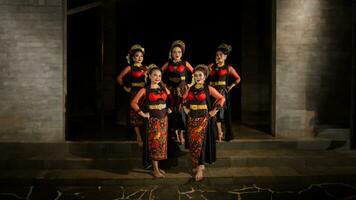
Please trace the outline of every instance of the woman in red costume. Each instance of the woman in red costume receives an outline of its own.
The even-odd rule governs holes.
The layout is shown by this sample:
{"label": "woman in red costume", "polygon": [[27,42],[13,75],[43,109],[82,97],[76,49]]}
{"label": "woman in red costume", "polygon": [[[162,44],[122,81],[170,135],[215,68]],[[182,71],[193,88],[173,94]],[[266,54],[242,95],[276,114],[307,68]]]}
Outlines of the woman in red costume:
{"label": "woman in red costume", "polygon": [[187,87],[187,82],[188,74],[193,74],[193,68],[190,63],[182,59],[182,57],[185,51],[185,44],[182,40],[177,40],[172,43],[170,50],[170,57],[169,61],[164,64],[162,68],[164,75],[164,82],[169,90],[171,91],[173,99],[172,100],[172,113],[170,116],[170,131],[175,134],[177,142],[184,145],[185,141],[183,133],[185,131],[186,123],[185,124],[186,118],[184,112],[182,108],[182,96]]}
{"label": "woman in red costume", "polygon": [[[136,44],[131,47],[127,56],[128,66],[125,67],[117,77],[117,82],[123,87],[125,91],[131,93],[130,102],[133,97],[140,89],[145,87],[146,83],[147,71],[147,67],[143,65],[144,54],[145,52],[143,47],[138,44]],[[142,117],[136,113],[133,109],[129,109],[130,124],[134,129],[136,135],[136,139],[139,146],[142,147],[143,143],[142,138],[140,132],[140,127],[143,127],[144,121]],[[129,81],[128,86],[124,85],[124,78],[128,75]],[[140,107],[143,103],[143,100],[139,102]]]}
{"label": "woman in red costume", "polygon": [[[188,123],[187,121],[189,147],[195,180],[198,181],[203,179],[203,172],[205,168],[204,162],[213,163],[216,159],[216,149],[215,142],[214,125],[211,121],[218,111],[224,104],[225,98],[214,88],[205,84],[205,80],[208,75],[208,67],[205,65],[199,65],[195,67],[194,75],[195,83],[184,96],[185,102],[185,110],[188,114]],[[210,96],[214,97],[215,101],[211,106]]]}
{"label": "woman in red costume", "polygon": [[[226,101],[222,109],[220,109],[218,115],[217,113],[217,118],[216,122],[217,126],[217,132],[218,136],[217,141],[221,142],[223,138],[227,141],[232,140],[231,125],[231,120],[230,107],[229,96],[228,94],[231,89],[240,83],[241,79],[235,69],[231,66],[226,64],[226,60],[232,49],[231,45],[223,44],[219,45],[216,51],[215,62],[209,65],[210,70],[209,79],[209,85],[215,88],[220,93],[225,97]],[[236,80],[230,85],[228,85],[229,81],[229,76],[231,76]],[[225,135],[222,128],[222,127],[223,122],[225,126]]]}
{"label": "woman in red costume", "polygon": [[[165,176],[165,172],[159,168],[158,161],[167,159],[167,146],[168,124],[168,119],[167,114],[171,112],[167,105],[168,99],[170,93],[168,89],[164,87],[160,84],[161,80],[161,71],[155,64],[149,66],[149,73],[150,83],[147,84],[147,87],[140,89],[131,102],[131,106],[137,114],[148,120],[146,131],[147,137],[148,155],[152,162],[153,170],[153,176],[157,178],[161,178]],[[139,103],[141,99],[145,99],[146,97],[148,112],[142,111]]]}

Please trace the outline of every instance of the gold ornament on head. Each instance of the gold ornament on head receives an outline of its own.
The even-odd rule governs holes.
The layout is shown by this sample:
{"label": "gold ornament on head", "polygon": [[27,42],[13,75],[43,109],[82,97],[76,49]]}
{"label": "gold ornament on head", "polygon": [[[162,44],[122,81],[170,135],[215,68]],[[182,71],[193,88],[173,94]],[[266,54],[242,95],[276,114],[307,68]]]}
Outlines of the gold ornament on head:
{"label": "gold ornament on head", "polygon": [[152,63],[153,64],[148,65],[147,70],[148,68],[148,74],[151,74],[152,70],[156,69],[160,71],[162,71],[160,69],[156,64]]}
{"label": "gold ornament on head", "polygon": [[136,44],[134,45],[130,48],[129,53],[132,54],[137,50],[141,51],[144,55],[145,51],[144,49],[141,45],[137,44]]}
{"label": "gold ornament on head", "polygon": [[198,64],[194,69],[194,71],[199,71],[203,72],[206,77],[207,77],[210,72],[209,67],[207,65],[203,64]]}
{"label": "gold ornament on head", "polygon": [[133,55],[136,51],[140,51],[144,54],[145,54],[145,50],[144,49],[141,45],[137,44],[135,44],[132,46],[131,47],[126,57],[127,62],[130,64],[130,57],[134,56]]}
{"label": "gold ornament on head", "polygon": [[172,51],[174,47],[180,47],[182,51],[183,54],[185,51],[185,43],[181,40],[177,40],[173,42],[171,46],[170,50],[169,54],[170,52],[170,59],[171,57],[171,51]]}

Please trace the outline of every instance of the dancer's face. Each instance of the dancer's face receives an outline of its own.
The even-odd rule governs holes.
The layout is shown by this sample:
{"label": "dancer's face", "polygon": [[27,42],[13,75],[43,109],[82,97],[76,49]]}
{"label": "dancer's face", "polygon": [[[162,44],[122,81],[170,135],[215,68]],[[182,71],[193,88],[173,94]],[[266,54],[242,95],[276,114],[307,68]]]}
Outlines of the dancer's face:
{"label": "dancer's face", "polygon": [[143,53],[140,51],[136,51],[133,57],[133,60],[135,64],[141,64],[143,61],[143,57],[144,59]]}
{"label": "dancer's face", "polygon": [[194,78],[196,82],[196,83],[203,84],[205,80],[205,76],[203,72],[198,70],[194,72]]}
{"label": "dancer's face", "polygon": [[174,47],[172,50],[172,58],[175,60],[180,60],[182,56],[182,52],[181,48],[177,46],[178,47]]}
{"label": "dancer's face", "polygon": [[161,71],[156,69],[157,70],[153,70],[150,75],[150,78],[153,83],[157,84],[161,82]]}
{"label": "dancer's face", "polygon": [[226,55],[221,51],[217,51],[216,54],[216,58],[215,56],[216,63],[221,63],[225,62],[225,61],[227,57],[227,55]]}

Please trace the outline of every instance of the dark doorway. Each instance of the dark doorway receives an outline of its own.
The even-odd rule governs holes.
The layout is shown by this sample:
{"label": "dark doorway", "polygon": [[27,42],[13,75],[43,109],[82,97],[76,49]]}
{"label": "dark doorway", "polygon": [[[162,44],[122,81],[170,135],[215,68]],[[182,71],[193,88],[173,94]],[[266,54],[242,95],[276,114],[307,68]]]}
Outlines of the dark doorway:
{"label": "dark doorway", "polygon": [[[192,2],[187,0],[178,1],[159,1],[125,0],[121,1],[99,1],[101,6],[91,8],[72,15],[68,16],[68,61],[67,100],[68,140],[120,140],[127,139],[129,130],[126,126],[128,103],[128,96],[116,83],[115,78],[126,65],[126,57],[129,47],[137,42],[146,49],[144,64],[154,63],[161,67],[168,59],[169,47],[173,41],[179,39],[184,41],[187,47],[183,58],[188,61],[194,66],[201,63],[208,64],[214,61],[216,47],[223,42],[231,44],[233,49],[227,62],[235,68],[242,78],[242,83],[232,91],[230,98],[232,106],[232,115],[234,124],[249,126],[258,131],[268,132],[270,128],[270,119],[271,65],[260,65],[271,60],[271,32],[269,18],[271,14],[270,3],[259,4],[257,0],[249,1],[245,0],[232,2],[227,0],[216,2],[196,1]],[[264,99],[263,106],[257,105],[250,111],[244,112],[242,100],[244,94],[254,95],[250,87],[243,87],[244,84],[253,86],[255,75],[252,79],[247,77],[257,73],[264,73],[262,77],[268,77],[257,83],[261,85],[268,85],[262,93],[258,94],[258,99]],[[78,7],[92,3],[76,0],[77,4],[71,6]],[[264,127],[260,126],[261,118],[258,123],[250,118],[262,116]],[[103,50],[104,62],[110,58],[113,62],[107,65],[102,63],[101,50]],[[109,20],[111,27],[104,26]],[[249,117],[244,119],[244,113],[248,113]],[[250,62],[246,60],[258,60],[258,62]],[[100,44],[104,44],[104,51]],[[114,102],[111,106],[107,102]],[[108,15],[108,10],[113,13]],[[244,99],[249,101],[250,97]],[[249,10],[253,11],[252,16]],[[107,46],[111,46],[110,51]]]}
{"label": "dark doorway", "polygon": [[[117,70],[117,75],[126,65],[125,57],[128,49],[132,44],[138,43],[145,47],[146,53],[144,62],[147,64],[154,63],[161,67],[168,59],[170,45],[173,41],[178,39],[184,41],[186,45],[186,51],[182,57],[194,66],[198,64],[208,64],[214,62],[215,56],[215,50],[219,44],[224,42],[232,45],[233,49],[229,57],[227,62],[234,67],[241,74],[241,17],[242,1],[233,2],[229,1],[214,2],[200,1],[195,2],[184,0],[178,2],[174,1],[148,1],[133,0],[129,1],[119,1],[117,4],[117,24],[118,30],[117,44],[119,52],[119,62]],[[241,86],[237,86],[231,93],[232,110],[234,122],[239,123],[241,119]],[[125,115],[128,103],[126,99],[118,99],[120,118],[121,124],[126,123]],[[122,89],[118,87],[118,96],[124,95]],[[224,9],[216,9],[221,6]]]}
{"label": "dark doorway", "polygon": [[[83,137],[90,137],[94,134],[100,133],[101,112],[100,107],[100,83],[101,61],[101,11],[100,7],[93,7],[93,8],[79,12],[74,14],[68,15],[67,26],[67,64],[67,97],[66,101],[67,105],[67,135],[70,140]],[[68,7],[72,8],[80,6],[78,1],[76,5],[74,0]]]}

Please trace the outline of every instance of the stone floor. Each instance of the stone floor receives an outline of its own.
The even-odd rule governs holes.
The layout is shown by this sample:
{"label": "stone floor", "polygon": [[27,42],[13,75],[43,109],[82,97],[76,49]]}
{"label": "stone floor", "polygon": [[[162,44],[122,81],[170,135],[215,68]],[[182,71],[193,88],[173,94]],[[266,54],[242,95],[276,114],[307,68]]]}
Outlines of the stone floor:
{"label": "stone floor", "polygon": [[179,200],[183,200],[200,199],[205,200],[209,199],[216,200],[222,199],[223,200],[243,200],[247,199],[252,200],[295,200],[312,200],[316,199],[327,200],[339,199],[352,200],[356,200],[356,188],[354,184],[336,183],[319,183],[308,185],[276,185],[272,186],[251,184],[253,185],[210,186],[206,186],[200,183],[190,183],[190,184],[175,186],[170,185],[130,186],[122,186],[118,185],[106,186],[59,186],[55,185],[27,186],[4,186],[0,188],[0,200],[16,200],[20,199],[33,200],[77,200],[81,199],[92,200],[108,200],[131,199],[154,200],[160,199]]}
{"label": "stone floor", "polygon": [[0,200],[5,199],[13,200],[18,199],[36,200],[87,199],[103,200],[108,199],[166,199],[170,200],[213,199],[236,199],[240,200],[249,199],[285,199],[289,200],[318,199],[324,200],[335,199],[356,200],[356,151],[342,148],[347,144],[343,138],[337,139],[321,138],[293,140],[274,138],[252,128],[240,127],[245,134],[230,142],[217,143],[217,161],[213,164],[207,166],[204,180],[196,183],[192,178],[189,158],[185,149],[181,148],[182,154],[172,161],[166,170],[167,176],[163,179],[153,179],[150,170],[141,168],[141,151],[134,142],[107,141],[103,142],[84,141],[59,143],[55,144],[5,143],[0,145]]}

